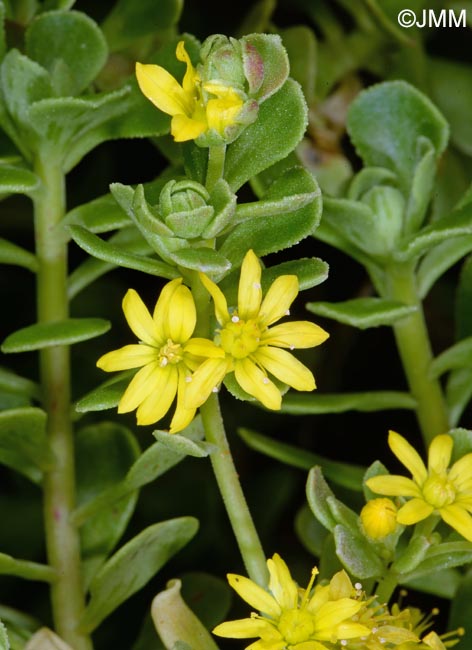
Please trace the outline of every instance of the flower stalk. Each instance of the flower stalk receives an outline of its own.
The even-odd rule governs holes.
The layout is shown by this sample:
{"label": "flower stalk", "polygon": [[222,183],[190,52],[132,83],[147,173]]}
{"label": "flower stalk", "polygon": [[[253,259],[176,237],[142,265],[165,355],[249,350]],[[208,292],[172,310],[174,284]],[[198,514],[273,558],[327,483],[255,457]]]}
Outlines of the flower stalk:
{"label": "flower stalk", "polygon": [[[51,584],[51,596],[54,622],[58,634],[76,650],[92,650],[91,638],[78,631],[78,622],[85,606],[82,587],[80,564],[80,543],[78,530],[70,521],[70,516],[75,507],[75,479],[73,434],[70,416],[70,354],[68,346],[51,346],[40,351],[40,373],[44,408],[47,414],[47,432],[50,445],[56,461],[53,467],[44,474],[43,486],[44,496],[44,513],[47,553],[50,566],[56,571],[57,579]],[[43,184],[34,199],[36,251],[38,262],[37,287],[37,306],[38,322],[44,323],[62,320],[68,317],[67,282],[67,245],[58,225],[65,213],[65,179],[61,167],[49,158],[38,156],[35,169]]]}
{"label": "flower stalk", "polygon": [[414,270],[411,264],[399,264],[388,269],[390,284],[389,297],[402,302],[407,305],[413,305],[417,308],[414,313],[394,323],[393,328],[398,350],[412,395],[417,400],[417,416],[421,429],[425,445],[429,445],[434,437],[449,430],[449,418],[444,395],[438,380],[430,378],[429,370],[433,357],[421,301],[416,291]]}

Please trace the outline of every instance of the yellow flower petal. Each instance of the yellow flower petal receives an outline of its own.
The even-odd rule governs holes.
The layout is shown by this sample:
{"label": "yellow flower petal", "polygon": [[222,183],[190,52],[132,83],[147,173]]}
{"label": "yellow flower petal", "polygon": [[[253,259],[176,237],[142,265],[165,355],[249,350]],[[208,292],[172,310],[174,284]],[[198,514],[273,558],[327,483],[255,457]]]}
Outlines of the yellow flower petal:
{"label": "yellow flower petal", "polygon": [[404,496],[419,497],[421,496],[421,492],[416,483],[406,477],[394,475],[383,475],[370,478],[366,482],[367,487],[376,493],[387,496]]}
{"label": "yellow flower petal", "polygon": [[427,478],[428,475],[427,470],[421,458],[418,453],[403,436],[393,431],[389,431],[388,443],[393,453],[411,473],[414,480],[418,485],[422,485]]}
{"label": "yellow flower petal", "polygon": [[141,340],[149,345],[158,347],[162,344],[158,339],[158,335],[155,324],[148,310],[135,290],[129,289],[125,295],[122,304],[124,313],[129,326],[135,335]]}
{"label": "yellow flower petal", "polygon": [[457,531],[461,535],[470,542],[472,542],[472,517],[465,509],[458,504],[451,504],[439,509],[442,518],[446,523]]}
{"label": "yellow flower petal", "polygon": [[179,114],[190,114],[192,107],[192,97],[182,87],[170,73],[159,65],[136,63],[136,75],[138,83],[142,93],[160,110],[172,116]]}
{"label": "yellow flower petal", "polygon": [[173,299],[175,293],[182,282],[182,278],[177,278],[165,284],[165,285],[161,291],[153,311],[153,318],[160,341],[164,344],[169,336],[166,324],[169,317],[170,309]]}
{"label": "yellow flower petal", "polygon": [[403,525],[412,525],[426,518],[434,512],[433,506],[420,498],[413,498],[400,508],[397,513],[397,522]]}
{"label": "yellow flower petal", "polygon": [[256,610],[275,618],[279,617],[281,613],[281,609],[274,597],[261,587],[246,577],[234,574],[227,574],[229,584],[238,594],[244,600]]}
{"label": "yellow flower petal", "polygon": [[274,554],[273,558],[267,560],[267,565],[270,577],[269,584],[269,589],[277,601],[280,605],[282,609],[296,608],[298,599],[298,587],[292,578],[289,570],[285,562],[278,554]]}
{"label": "yellow flower petal", "polygon": [[207,339],[196,337],[188,340],[183,347],[184,353],[193,355],[197,357],[210,358],[224,358],[225,354],[222,348],[218,346],[213,342]]}
{"label": "yellow flower petal", "polygon": [[297,644],[294,646],[295,650],[328,650],[327,646],[324,645],[317,641],[306,641],[308,642],[304,642]]}
{"label": "yellow flower petal", "polygon": [[234,365],[235,373],[235,377],[240,386],[248,393],[257,399],[267,408],[273,410],[279,410],[281,407],[281,396],[280,392],[275,385],[255,363],[246,357],[246,358],[236,360]]}
{"label": "yellow flower petal", "polygon": [[212,297],[215,305],[215,312],[218,322],[222,325],[231,319],[228,312],[227,302],[223,293],[216,284],[209,279],[204,273],[200,273],[199,276],[203,284]]}
{"label": "yellow flower petal", "polygon": [[156,361],[145,366],[138,371],[131,381],[120,400],[118,407],[118,413],[126,413],[135,409],[148,395],[154,388],[156,378],[162,370]]}
{"label": "yellow flower petal", "polygon": [[293,275],[285,275],[279,277],[273,282],[266,295],[262,303],[260,311],[260,324],[266,327],[277,321],[289,312],[289,309],[293,301],[298,294],[299,286],[297,277]]}
{"label": "yellow flower petal", "polygon": [[188,375],[185,369],[181,366],[179,369],[179,374],[176,410],[171,422],[169,433],[174,434],[186,428],[192,421],[195,416],[196,410],[195,408],[186,408],[186,398],[185,394],[188,386]]}
{"label": "yellow flower petal", "polygon": [[184,91],[188,94],[194,93],[196,86],[200,79],[198,74],[192,63],[188,54],[186,51],[184,41],[179,41],[176,50],[176,58],[180,61],[186,63],[187,67],[182,84]]}
{"label": "yellow flower petal", "polygon": [[287,348],[296,348],[300,349],[314,347],[324,342],[330,336],[327,332],[317,325],[308,321],[294,321],[279,324],[267,329],[261,337],[261,343],[265,345],[270,345]]}
{"label": "yellow flower petal", "polygon": [[261,268],[259,260],[251,249],[246,254],[242,263],[238,293],[238,315],[240,319],[245,320],[253,319],[257,317],[261,303],[262,296],[261,279]]}
{"label": "yellow flower petal", "polygon": [[172,296],[172,301],[169,307],[168,316],[164,323],[164,329],[166,337],[170,339],[175,343],[185,343],[191,336],[195,328],[196,322],[196,310],[194,301],[190,289],[183,285],[179,285],[174,292]]}
{"label": "yellow flower petal", "polygon": [[178,379],[178,372],[176,366],[169,365],[165,367],[157,369],[149,383],[152,387],[148,395],[141,403],[137,409],[136,417],[138,425],[147,425],[156,423],[168,412],[177,393]]}
{"label": "yellow flower petal", "polygon": [[205,90],[215,94],[219,91],[220,95],[217,99],[209,99],[206,104],[206,116],[209,129],[214,129],[223,136],[226,128],[235,124],[243,106],[243,101],[233,89],[225,89],[226,92],[222,93],[220,88],[216,86],[213,90],[209,90],[214,84],[205,84]]}
{"label": "yellow flower petal", "polygon": [[348,639],[360,637],[364,636],[368,636],[372,630],[366,626],[358,623],[350,622],[342,622],[337,628],[337,635],[339,639]]}
{"label": "yellow flower petal", "polygon": [[263,635],[265,633],[271,633],[272,629],[275,633],[275,628],[266,620],[259,618],[246,618],[222,623],[216,626],[213,630],[213,634],[227,638],[250,638]]}
{"label": "yellow flower petal", "polygon": [[187,387],[185,394],[186,404],[186,408],[197,408],[206,401],[213,390],[220,384],[227,372],[228,368],[228,362],[225,358],[219,359],[208,359],[202,363],[192,376],[192,380]]}
{"label": "yellow flower petal", "polygon": [[207,124],[203,121],[194,117],[195,116],[190,117],[183,113],[173,116],[171,123],[171,134],[176,142],[183,142],[196,139],[200,135],[207,129]]}
{"label": "yellow flower petal", "polygon": [[362,605],[360,602],[349,598],[342,598],[335,601],[329,601],[321,606],[318,610],[313,613],[315,628],[315,635],[321,640],[330,641],[336,634],[336,629],[338,625],[358,612]]}
{"label": "yellow flower petal", "polygon": [[453,464],[449,473],[449,478],[454,484],[457,489],[462,490],[472,490],[472,453],[468,453]]}
{"label": "yellow flower petal", "polygon": [[260,346],[253,355],[257,362],[266,369],[279,380],[300,391],[313,391],[316,387],[315,381],[313,375],[309,369],[291,354],[285,350],[267,346]]}
{"label": "yellow flower petal", "polygon": [[443,434],[441,435],[437,435],[433,440],[429,448],[428,459],[428,467],[429,471],[433,471],[439,473],[445,472],[450,463],[453,446],[453,440],[451,436],[447,434]]}
{"label": "yellow flower petal", "polygon": [[147,345],[137,344],[132,344],[107,353],[99,358],[96,365],[101,369],[108,372],[137,368],[157,360],[156,349]]}

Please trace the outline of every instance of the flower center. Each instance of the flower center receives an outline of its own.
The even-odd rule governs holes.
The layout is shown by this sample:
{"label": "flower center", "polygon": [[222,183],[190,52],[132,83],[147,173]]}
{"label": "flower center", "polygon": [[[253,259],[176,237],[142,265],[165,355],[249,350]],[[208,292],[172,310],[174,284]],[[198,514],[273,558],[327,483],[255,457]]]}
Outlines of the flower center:
{"label": "flower center", "polygon": [[456,494],[453,482],[449,480],[446,474],[431,474],[427,479],[422,489],[424,498],[428,503],[436,508],[440,508],[450,504],[455,501]]}
{"label": "flower center", "polygon": [[162,368],[170,364],[175,364],[179,363],[182,359],[182,348],[179,343],[175,343],[170,339],[168,339],[165,345],[160,348],[159,353],[159,364]]}
{"label": "flower center", "polygon": [[256,320],[252,319],[247,321],[240,320],[237,315],[234,315],[231,321],[227,323],[220,333],[220,340],[223,350],[237,359],[241,359],[248,356],[258,348],[260,343],[261,332]]}
{"label": "flower center", "polygon": [[284,639],[287,643],[292,644],[302,643],[306,641],[312,640],[312,636],[315,628],[313,618],[308,612],[302,609],[291,609],[283,612],[278,623],[278,628]]}

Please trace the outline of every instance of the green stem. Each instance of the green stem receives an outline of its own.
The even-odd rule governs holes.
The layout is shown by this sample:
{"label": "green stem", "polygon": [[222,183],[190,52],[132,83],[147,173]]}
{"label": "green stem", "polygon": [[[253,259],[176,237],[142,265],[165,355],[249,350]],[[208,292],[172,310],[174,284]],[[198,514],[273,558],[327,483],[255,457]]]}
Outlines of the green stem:
{"label": "green stem", "polygon": [[[57,580],[51,585],[51,596],[54,622],[58,634],[76,650],[92,650],[91,638],[78,632],[77,626],[85,605],[80,570],[80,543],[78,531],[70,522],[70,515],[75,507],[75,483],[73,435],[70,414],[70,356],[68,346],[53,346],[40,351],[40,372],[44,407],[48,415],[47,427],[49,440],[56,461],[54,467],[45,473],[43,483],[46,542],[49,564],[57,572]],[[37,286],[37,303],[38,321],[44,323],[66,319],[69,313],[67,295],[67,247],[65,238],[58,226],[65,213],[65,178],[60,166],[50,159],[37,157],[35,169],[42,182],[41,189],[34,199],[36,248],[38,263]]]}
{"label": "green stem", "polygon": [[214,145],[209,147],[208,158],[208,163],[206,181],[206,187],[209,192],[211,191],[218,180],[223,177],[225,161],[226,145],[222,144],[223,145]]}
{"label": "green stem", "polygon": [[207,441],[215,445],[218,449],[210,455],[215,476],[241,553],[249,577],[260,586],[266,587],[268,578],[265,556],[239,480],[228,443],[220,410],[217,394],[212,394],[207,401],[200,409],[202,420],[205,428]]}
{"label": "green stem", "polygon": [[398,584],[396,575],[388,571],[380,580],[376,592],[377,600],[382,604],[387,604],[389,601],[394,591]]}
{"label": "green stem", "polygon": [[390,285],[389,297],[400,301],[408,305],[414,305],[417,309],[414,313],[396,322],[393,327],[397,345],[411,392],[417,402],[417,416],[426,446],[438,434],[446,432],[450,428],[447,407],[440,383],[437,379],[430,379],[429,370],[433,356],[421,301],[417,294],[414,270],[412,265],[398,265],[388,269]]}

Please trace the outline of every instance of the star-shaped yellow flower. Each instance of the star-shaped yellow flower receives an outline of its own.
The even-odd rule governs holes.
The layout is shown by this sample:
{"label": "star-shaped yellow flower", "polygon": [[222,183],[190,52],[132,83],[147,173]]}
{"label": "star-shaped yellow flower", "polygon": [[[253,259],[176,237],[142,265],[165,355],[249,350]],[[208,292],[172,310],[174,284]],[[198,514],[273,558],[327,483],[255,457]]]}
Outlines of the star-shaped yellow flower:
{"label": "star-shaped yellow flower", "polygon": [[198,406],[203,403],[214,388],[219,385],[227,373],[234,371],[235,379],[244,391],[258,400],[268,409],[277,410],[281,408],[281,392],[270,378],[269,374],[297,390],[310,391],[316,387],[314,377],[310,370],[292,355],[287,349],[315,347],[327,339],[328,335],[322,328],[308,321],[296,321],[271,326],[278,320],[289,313],[289,308],[298,293],[298,278],[294,275],[282,275],[275,280],[263,299],[261,285],[261,264],[251,249],[245,256],[241,269],[237,309],[229,311],[225,296],[219,287],[204,274],[200,274],[201,281],[212,296],[215,306],[216,318],[219,324],[215,340],[224,352],[224,358],[207,359],[193,375],[187,394],[189,405]]}
{"label": "star-shaped yellow flower", "polygon": [[[270,578],[268,592],[247,578],[233,574],[228,574],[228,580],[232,588],[259,613],[252,613],[250,618],[225,622],[219,625],[213,630],[214,634],[227,638],[260,638],[245,650],[325,650],[339,639],[348,639],[370,634],[370,628],[350,620],[361,608],[361,602],[348,597],[332,599],[329,586],[316,588],[311,594],[317,569],[313,570],[310,582],[306,590],[301,590],[292,578],[286,563],[277,553],[267,562]],[[329,642],[328,646],[324,645],[324,641]]]}
{"label": "star-shaped yellow flower", "polygon": [[128,345],[104,355],[97,361],[97,366],[108,372],[136,368],[141,368],[131,381],[119,403],[118,412],[125,413],[137,409],[137,422],[141,425],[153,424],[162,418],[170,408],[177,395],[176,410],[171,422],[170,432],[174,433],[185,428],[194,418],[196,409],[187,406],[185,395],[192,373],[206,357],[221,357],[225,354],[213,342],[203,338],[191,338],[196,324],[196,308],[190,290],[182,284],[182,277],[166,283],[157,302],[152,317],[137,292],[132,289],[128,290],[123,300],[123,311],[133,333],[140,339],[140,343]]}
{"label": "star-shaped yellow flower", "polygon": [[428,457],[428,467],[426,467],[416,450],[398,433],[390,431],[388,442],[391,449],[395,455],[411,473],[412,478],[392,475],[382,475],[368,479],[366,483],[371,490],[381,495],[405,497],[410,499],[398,510],[397,521],[404,525],[412,525],[436,513],[448,524],[469,541],[472,541],[472,457],[472,453],[466,454],[449,468],[453,446],[453,438],[447,434],[437,435],[430,445]]}
{"label": "star-shaped yellow flower", "polygon": [[177,44],[176,55],[178,60],[186,63],[187,68],[181,85],[167,70],[157,65],[136,63],[136,70],[137,81],[143,94],[160,110],[172,116],[171,127],[171,133],[177,142],[193,140],[208,130],[214,130],[223,135],[227,127],[234,124],[244,103],[240,93],[235,89],[217,81],[209,82],[202,84],[199,74],[192,64],[183,41]]}

